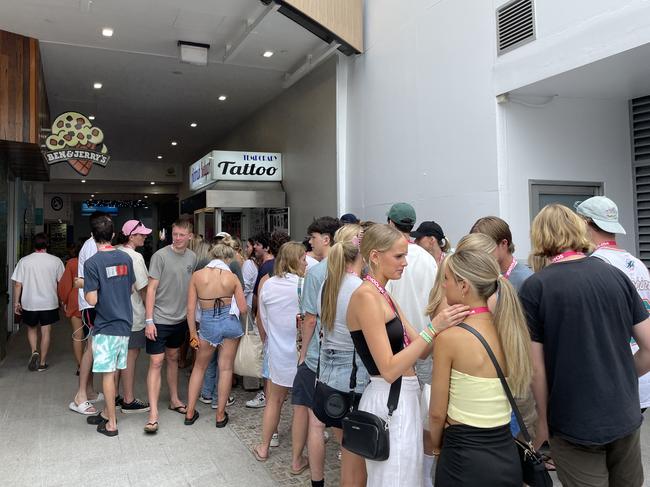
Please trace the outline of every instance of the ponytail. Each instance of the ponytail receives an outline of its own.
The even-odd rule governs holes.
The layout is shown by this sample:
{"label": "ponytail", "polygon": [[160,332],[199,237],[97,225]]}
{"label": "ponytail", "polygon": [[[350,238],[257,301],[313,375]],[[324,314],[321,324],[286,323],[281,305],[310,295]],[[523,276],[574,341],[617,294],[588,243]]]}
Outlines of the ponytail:
{"label": "ponytail", "polygon": [[445,259],[439,264],[434,284],[429,295],[428,303],[425,309],[425,315],[429,317],[432,320],[435,316],[441,304],[446,300],[445,293],[443,286],[445,275]]}
{"label": "ponytail", "polygon": [[325,326],[326,330],[331,332],[333,329],[336,315],[337,299],[346,268],[346,264],[345,255],[342,243],[335,243],[330,249],[327,259],[327,278],[324,283],[324,287],[321,306],[321,323]]}

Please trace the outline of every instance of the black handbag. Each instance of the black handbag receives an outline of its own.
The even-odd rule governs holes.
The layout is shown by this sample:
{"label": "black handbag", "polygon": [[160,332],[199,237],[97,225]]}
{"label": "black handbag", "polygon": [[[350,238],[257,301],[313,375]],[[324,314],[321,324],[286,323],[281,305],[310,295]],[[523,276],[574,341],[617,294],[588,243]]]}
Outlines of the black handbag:
{"label": "black handbag", "polygon": [[352,371],[350,379],[350,392],[341,391],[330,386],[320,381],[320,352],[318,361],[313,406],[314,415],[327,427],[331,427],[342,428],[342,420],[350,410],[358,406],[362,394],[354,392],[356,388],[356,350],[353,356]]}
{"label": "black handbag", "polygon": [[553,483],[551,478],[545,467],[541,454],[535,450],[532,444],[532,440],[527,429],[502,370],[491,348],[484,338],[479,332],[469,325],[461,322],[458,326],[470,332],[482,343],[495,367],[497,373],[516,418],[525,442],[520,441],[513,438],[518,448],[519,455],[523,474],[523,482],[532,487],[551,487]]}

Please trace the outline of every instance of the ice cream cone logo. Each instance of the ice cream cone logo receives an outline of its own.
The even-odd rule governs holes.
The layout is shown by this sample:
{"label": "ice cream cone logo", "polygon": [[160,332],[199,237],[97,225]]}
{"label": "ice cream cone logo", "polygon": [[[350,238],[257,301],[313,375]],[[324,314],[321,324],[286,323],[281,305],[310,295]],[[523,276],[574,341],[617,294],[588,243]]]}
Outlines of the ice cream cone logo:
{"label": "ice cream cone logo", "polygon": [[87,117],[77,112],[65,112],[56,118],[52,126],[52,133],[47,138],[45,143],[48,150],[43,153],[48,165],[66,161],[80,174],[84,176],[88,175],[94,163],[105,167],[110,159],[107,147],[103,142],[104,135],[101,129],[94,127]]}

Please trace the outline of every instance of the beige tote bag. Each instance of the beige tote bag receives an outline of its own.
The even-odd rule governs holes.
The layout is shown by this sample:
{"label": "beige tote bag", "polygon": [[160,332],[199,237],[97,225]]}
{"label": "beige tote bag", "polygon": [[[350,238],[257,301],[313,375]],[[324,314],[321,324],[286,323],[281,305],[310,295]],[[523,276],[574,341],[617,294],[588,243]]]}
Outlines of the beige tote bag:
{"label": "beige tote bag", "polygon": [[250,318],[250,314],[247,314],[247,324],[244,335],[241,337],[234,362],[234,374],[244,377],[262,378],[263,350],[263,344],[258,334],[252,334],[248,331],[251,327]]}

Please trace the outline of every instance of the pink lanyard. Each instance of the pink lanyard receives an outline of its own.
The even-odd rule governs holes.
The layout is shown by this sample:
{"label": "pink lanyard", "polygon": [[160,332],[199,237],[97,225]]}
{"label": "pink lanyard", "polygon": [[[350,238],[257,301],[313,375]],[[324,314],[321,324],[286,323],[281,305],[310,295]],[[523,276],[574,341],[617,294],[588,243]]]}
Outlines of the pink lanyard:
{"label": "pink lanyard", "polygon": [[512,261],[510,265],[503,276],[508,281],[513,270],[516,266],[518,262],[517,261],[515,257],[513,255]]}
{"label": "pink lanyard", "polygon": [[584,252],[572,251],[567,251],[560,254],[559,254],[552,258],[551,257],[551,262],[552,264],[563,261],[567,258],[574,256],[581,255],[579,256],[584,256]]}
{"label": "pink lanyard", "polygon": [[596,250],[598,250],[602,248],[605,248],[618,249],[616,241],[605,241],[598,245],[597,244]]}
{"label": "pink lanyard", "polygon": [[[395,307],[387,292],[383,286],[375,279],[371,275],[366,275],[364,279],[373,284],[382,296],[386,299],[395,315],[399,320],[399,316]],[[410,340],[406,332],[405,328],[402,323],[404,347],[410,345]]]}

